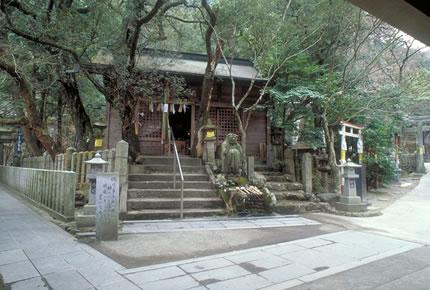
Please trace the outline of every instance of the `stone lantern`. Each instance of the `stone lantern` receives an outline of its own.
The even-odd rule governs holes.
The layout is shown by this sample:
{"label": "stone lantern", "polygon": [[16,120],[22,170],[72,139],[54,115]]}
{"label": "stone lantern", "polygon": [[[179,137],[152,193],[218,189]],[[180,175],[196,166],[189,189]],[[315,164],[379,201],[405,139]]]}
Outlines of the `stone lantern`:
{"label": "stone lantern", "polygon": [[85,161],[85,163],[89,165],[89,167],[87,177],[90,186],[89,189],[88,204],[93,206],[95,205],[96,195],[96,177],[98,173],[102,173],[105,165],[110,163],[109,162],[102,159],[100,154],[101,153],[97,152],[94,157],[90,160]]}
{"label": "stone lantern", "polygon": [[338,210],[350,212],[359,212],[367,210],[367,204],[363,203],[361,197],[357,196],[357,185],[356,180],[360,177],[356,173],[356,168],[360,168],[362,166],[355,163],[348,159],[348,161],[341,166],[343,169],[344,186],[343,189],[342,194],[339,201],[335,205],[336,209]]}
{"label": "stone lantern", "polygon": [[216,126],[212,124],[211,120],[209,119],[207,125],[203,127],[202,131],[203,135],[204,147],[203,156],[203,160],[210,164],[215,164],[215,154],[216,130]]}
{"label": "stone lantern", "polygon": [[104,130],[105,130],[107,126],[105,123],[99,122],[95,122],[93,125],[93,126],[95,130],[95,135],[94,146],[96,150],[102,149],[103,147]]}

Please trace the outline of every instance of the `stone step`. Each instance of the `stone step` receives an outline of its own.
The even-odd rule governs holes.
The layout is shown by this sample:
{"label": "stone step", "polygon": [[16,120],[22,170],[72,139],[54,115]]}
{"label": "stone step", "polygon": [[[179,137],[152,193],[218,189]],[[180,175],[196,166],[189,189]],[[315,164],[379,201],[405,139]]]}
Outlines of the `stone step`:
{"label": "stone step", "polygon": [[[173,156],[145,156],[142,161],[142,165],[160,164],[173,166]],[[179,158],[182,166],[201,166],[202,162],[200,158],[194,158],[186,156],[180,156]]]}
{"label": "stone step", "polygon": [[274,212],[281,214],[299,214],[307,212],[314,212],[323,211],[327,207],[327,203],[322,203],[307,201],[298,201],[285,200],[277,202],[277,203],[274,209]]}
{"label": "stone step", "polygon": [[[173,174],[171,173],[130,173],[128,177],[129,181],[173,181]],[[186,173],[188,174],[184,174],[184,180],[187,181],[209,181],[209,176],[205,173]],[[180,177],[178,173],[177,175],[178,181]]]}
{"label": "stone step", "polygon": [[292,191],[303,190],[303,186],[301,183],[293,182],[267,182],[266,185],[269,190],[274,191]]}
{"label": "stone step", "polygon": [[257,171],[269,171],[270,168],[266,165],[260,164],[255,164],[254,166],[254,170]]}
{"label": "stone step", "polygon": [[[161,164],[153,164],[145,165],[141,164],[143,165],[130,165],[129,168],[129,173],[133,174],[136,173],[173,173],[173,165]],[[201,174],[206,173],[205,167],[203,165],[193,166],[187,165],[183,165],[185,166],[181,166],[182,168],[183,173],[199,173]],[[179,170],[176,171],[179,172]]]}
{"label": "stone step", "polygon": [[284,174],[280,175],[264,175],[268,183],[269,182],[294,182],[294,180],[292,176],[287,174]]}
{"label": "stone step", "polygon": [[[180,198],[130,198],[127,202],[127,207],[129,211],[137,210],[154,209],[180,209]],[[224,207],[224,202],[220,198],[216,197],[209,198],[184,198],[184,209],[200,208],[204,208],[215,209]]]}
{"label": "stone step", "polygon": [[[173,189],[174,187],[174,183],[171,179],[171,181],[129,181],[129,189]],[[189,189],[213,189],[212,183],[208,181],[184,181],[184,188]],[[181,182],[179,176],[176,180],[176,189],[180,188],[181,184]]]}
{"label": "stone step", "polygon": [[267,176],[281,176],[286,175],[282,172],[278,171],[262,170],[256,170],[256,172],[258,172],[260,174]]}
{"label": "stone step", "polygon": [[[180,198],[180,189],[128,189],[128,198]],[[184,197],[188,198],[197,197],[217,197],[216,191],[212,189],[184,189]]]}
{"label": "stone step", "polygon": [[88,215],[82,214],[78,214],[76,215],[75,216],[75,221],[78,228],[94,227],[95,225],[95,215]]}
{"label": "stone step", "polygon": [[303,201],[307,201],[308,199],[305,194],[304,191],[300,190],[296,191],[273,191],[274,195],[275,194],[277,201],[288,200],[294,200]]}
{"label": "stone step", "polygon": [[[146,210],[128,211],[125,217],[126,220],[131,220],[152,219],[163,219],[180,218],[180,210],[178,209],[164,210],[154,209],[152,210]],[[208,209],[195,208],[191,209],[184,209],[184,217],[207,217],[223,215],[225,214],[225,210],[220,208],[221,209]]]}

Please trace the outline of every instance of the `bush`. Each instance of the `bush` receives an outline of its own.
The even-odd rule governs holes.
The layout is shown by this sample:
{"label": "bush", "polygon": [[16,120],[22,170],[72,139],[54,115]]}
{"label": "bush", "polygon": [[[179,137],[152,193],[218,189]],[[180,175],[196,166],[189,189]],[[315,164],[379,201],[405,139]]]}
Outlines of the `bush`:
{"label": "bush", "polygon": [[393,162],[390,157],[391,156],[383,155],[381,156],[367,156],[364,163],[365,163],[367,167],[367,171],[366,176],[368,186],[375,187],[373,188],[378,188],[381,183],[385,183],[393,180],[395,167]]}

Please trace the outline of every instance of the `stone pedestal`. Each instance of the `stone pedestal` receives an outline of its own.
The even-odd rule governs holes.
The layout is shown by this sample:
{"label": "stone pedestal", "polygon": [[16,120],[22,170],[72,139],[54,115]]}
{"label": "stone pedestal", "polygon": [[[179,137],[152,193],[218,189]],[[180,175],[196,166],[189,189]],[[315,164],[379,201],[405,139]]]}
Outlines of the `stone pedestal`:
{"label": "stone pedestal", "polygon": [[355,212],[367,211],[367,204],[362,202],[361,197],[357,196],[356,180],[360,177],[356,174],[355,170],[361,166],[352,162],[349,160],[343,165],[344,177],[344,185],[342,194],[338,203],[336,201],[335,208],[340,211]]}
{"label": "stone pedestal", "polygon": [[97,174],[96,201],[96,236],[97,240],[102,241],[117,240],[118,238],[119,205],[119,173],[103,173],[98,175]]}
{"label": "stone pedestal", "polygon": [[215,164],[215,140],[205,140],[204,143],[204,149],[203,156],[203,160],[209,164]]}

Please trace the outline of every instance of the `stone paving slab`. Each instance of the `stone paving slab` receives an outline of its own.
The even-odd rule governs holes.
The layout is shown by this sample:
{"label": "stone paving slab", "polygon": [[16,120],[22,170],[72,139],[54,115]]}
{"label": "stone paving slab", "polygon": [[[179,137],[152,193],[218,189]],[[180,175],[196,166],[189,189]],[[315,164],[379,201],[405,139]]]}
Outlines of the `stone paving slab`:
{"label": "stone paving slab", "polygon": [[[364,233],[360,233],[353,231],[343,231],[290,242],[215,255],[199,258],[118,271],[123,275],[143,288],[152,288],[153,283],[157,280],[157,286],[166,285],[170,282],[179,281],[175,289],[187,289],[180,287],[181,283],[187,286],[190,280],[184,277],[190,277],[199,283],[199,286],[209,289],[285,289],[363,265],[387,257],[395,255],[420,247],[420,244]],[[356,246],[362,242],[366,247]],[[377,245],[372,248],[366,246],[371,245]],[[357,241],[358,236],[361,240]]]}
{"label": "stone paving slab", "polygon": [[55,289],[63,290],[76,289],[80,290],[87,289],[139,289],[139,287],[116,272],[124,269],[124,267],[85,244],[79,243],[74,237],[32,210],[0,188],[0,272],[7,287],[11,289]]}
{"label": "stone paving slab", "polygon": [[[353,231],[338,232],[284,243],[186,260],[132,269],[126,269],[114,261],[87,245],[80,243],[73,237],[31,210],[0,188],[0,233],[2,233],[0,243],[0,272],[7,287],[11,289],[52,289],[56,290],[83,289],[176,289],[284,289],[318,279],[417,248],[422,245],[371,234]],[[193,220],[193,226],[201,226],[205,229],[219,223],[226,227],[241,225],[270,226],[274,224],[314,224],[313,221],[295,216],[282,216],[263,219],[209,220],[205,219]],[[174,221],[162,222],[158,221],[159,225],[165,223],[170,231],[182,223]],[[139,223],[144,226],[150,223]]]}
{"label": "stone paving slab", "polygon": [[123,234],[154,233],[159,232],[199,231],[205,230],[246,229],[253,229],[268,228],[301,226],[314,225],[318,225],[321,223],[295,215],[282,215],[280,216],[258,217],[236,218],[217,218],[195,219],[186,219],[181,221],[175,220],[138,221],[129,221],[124,223],[122,231]]}

